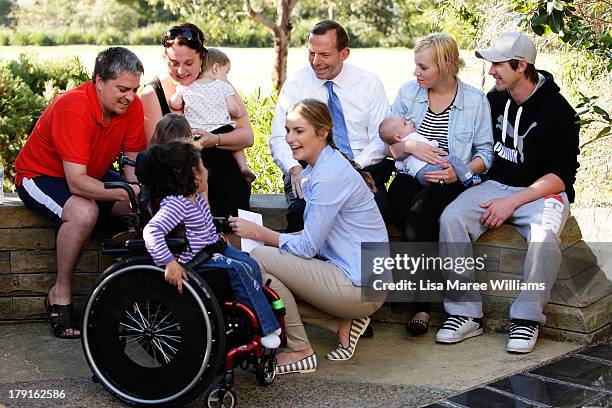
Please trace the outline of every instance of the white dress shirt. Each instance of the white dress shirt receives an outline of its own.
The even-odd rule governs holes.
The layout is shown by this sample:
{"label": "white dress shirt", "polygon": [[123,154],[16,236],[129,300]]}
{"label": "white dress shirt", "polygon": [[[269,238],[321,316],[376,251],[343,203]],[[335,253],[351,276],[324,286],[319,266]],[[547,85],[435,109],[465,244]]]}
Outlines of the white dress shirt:
{"label": "white dress shirt", "polygon": [[[390,114],[389,103],[382,83],[378,77],[367,71],[343,62],[343,68],[339,75],[333,79],[334,85],[334,90],[339,97],[344,115],[350,143],[356,162],[363,168],[381,161],[384,157],[384,142],[379,138],[378,129],[380,122]],[[286,114],[290,107],[303,99],[312,98],[328,103],[328,92],[325,86],[326,80],[318,79],[310,66],[298,71],[284,83],[277,102],[272,126],[270,143],[273,159],[284,174],[288,174],[288,169],[299,164],[293,157],[292,152],[285,139]]]}

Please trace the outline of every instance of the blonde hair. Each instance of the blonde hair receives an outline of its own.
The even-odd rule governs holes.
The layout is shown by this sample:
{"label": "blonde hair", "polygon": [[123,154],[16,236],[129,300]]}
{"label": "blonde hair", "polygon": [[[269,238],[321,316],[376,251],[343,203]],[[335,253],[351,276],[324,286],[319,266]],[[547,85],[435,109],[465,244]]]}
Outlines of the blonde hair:
{"label": "blonde hair", "polygon": [[465,63],[460,57],[457,43],[453,37],[444,33],[431,33],[417,42],[414,48],[414,54],[428,48],[432,48],[433,61],[439,70],[441,78],[447,78],[452,77],[457,80],[459,69],[464,67]]}
{"label": "blonde hair", "polygon": [[203,60],[202,70],[205,72],[210,71],[215,64],[219,64],[220,66],[224,66],[230,63],[229,57],[223,52],[218,49],[214,48],[208,48],[205,56]]}
{"label": "blonde hair", "polygon": [[369,189],[373,192],[377,191],[374,181],[369,173],[362,170],[356,162],[348,157],[345,153],[339,150],[335,144],[333,137],[333,124],[331,114],[326,104],[315,99],[304,99],[291,107],[289,112],[294,112],[298,114],[312,126],[317,134],[327,132],[326,143],[334,149],[339,151],[351,164],[354,169],[361,175]]}
{"label": "blonde hair", "polygon": [[170,113],[162,117],[157,124],[150,143],[151,145],[158,144],[165,144],[174,141],[190,141],[192,137],[191,128],[186,118],[180,114]]}

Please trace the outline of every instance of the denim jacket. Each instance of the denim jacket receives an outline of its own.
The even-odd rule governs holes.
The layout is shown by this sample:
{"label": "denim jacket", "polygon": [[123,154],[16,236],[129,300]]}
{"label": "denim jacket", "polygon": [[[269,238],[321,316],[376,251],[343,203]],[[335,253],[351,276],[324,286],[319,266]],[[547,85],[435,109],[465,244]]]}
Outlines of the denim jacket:
{"label": "denim jacket", "polygon": [[[493,158],[493,142],[490,107],[487,99],[483,92],[458,80],[458,87],[457,94],[449,112],[449,121],[448,138],[449,154],[454,155],[466,164],[476,157],[480,157],[488,170],[491,166]],[[426,114],[428,107],[428,89],[420,88],[416,81],[408,81],[401,86],[392,108],[394,114],[401,115],[412,121],[418,130]]]}

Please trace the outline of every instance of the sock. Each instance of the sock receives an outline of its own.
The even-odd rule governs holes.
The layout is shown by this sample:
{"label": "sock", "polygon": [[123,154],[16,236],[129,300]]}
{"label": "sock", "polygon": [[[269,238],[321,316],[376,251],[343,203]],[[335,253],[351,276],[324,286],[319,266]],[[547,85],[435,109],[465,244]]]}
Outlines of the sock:
{"label": "sock", "polygon": [[[261,337],[261,344],[265,347],[269,349],[275,349],[279,347],[280,345],[280,339],[279,335],[280,333],[280,329],[277,330],[265,336]],[[277,331],[279,332],[277,335]]]}

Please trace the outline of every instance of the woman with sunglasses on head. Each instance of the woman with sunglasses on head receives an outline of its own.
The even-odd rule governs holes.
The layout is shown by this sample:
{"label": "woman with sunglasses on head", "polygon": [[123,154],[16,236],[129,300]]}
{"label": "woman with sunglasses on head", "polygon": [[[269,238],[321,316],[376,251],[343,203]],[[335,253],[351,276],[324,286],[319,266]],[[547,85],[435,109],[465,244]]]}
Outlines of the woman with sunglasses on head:
{"label": "woman with sunglasses on head", "polygon": [[[208,188],[209,202],[213,215],[226,217],[230,215],[236,215],[238,208],[249,209],[250,187],[233,157],[232,152],[252,146],[255,137],[247,114],[235,119],[235,130],[221,135],[216,135],[200,129],[193,132],[199,139],[202,149],[202,159],[209,172]],[[153,135],[156,125],[165,114],[171,113],[170,99],[175,93],[178,85],[188,86],[199,77],[207,51],[204,45],[205,40],[203,32],[196,25],[185,23],[171,28],[162,37],[161,42],[164,47],[164,57],[168,65],[168,76],[164,78],[153,78],[145,87],[141,95],[144,111],[145,133],[149,141]]]}

